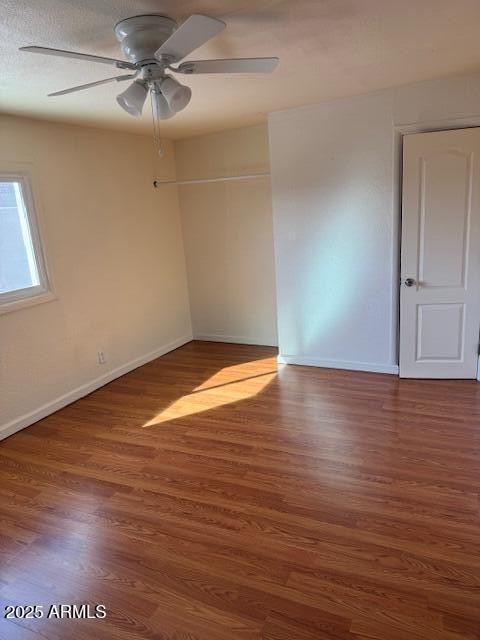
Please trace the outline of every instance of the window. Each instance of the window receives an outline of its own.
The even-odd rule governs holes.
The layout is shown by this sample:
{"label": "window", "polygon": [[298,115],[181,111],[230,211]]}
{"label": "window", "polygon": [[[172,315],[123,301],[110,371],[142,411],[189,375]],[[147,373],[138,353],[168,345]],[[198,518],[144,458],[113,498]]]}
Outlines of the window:
{"label": "window", "polygon": [[28,177],[24,175],[16,175],[0,173],[0,311],[8,311],[18,307],[42,301],[53,298],[50,289],[39,234]]}

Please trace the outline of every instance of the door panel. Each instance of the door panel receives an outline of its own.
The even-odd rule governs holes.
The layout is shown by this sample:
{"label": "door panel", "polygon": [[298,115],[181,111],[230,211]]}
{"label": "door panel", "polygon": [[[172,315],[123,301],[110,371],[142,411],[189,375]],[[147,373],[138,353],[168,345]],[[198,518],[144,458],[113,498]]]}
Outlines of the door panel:
{"label": "door panel", "polygon": [[[463,287],[465,271],[465,236],[468,225],[471,207],[470,199],[471,185],[471,155],[450,152],[423,158],[421,162],[420,190],[420,233],[419,256],[420,265],[419,276],[423,287]],[[449,261],[445,260],[445,255],[449,255]]]}
{"label": "door panel", "polygon": [[480,128],[409,135],[404,137],[404,175],[403,188],[400,323],[400,373],[402,377],[476,378],[477,372],[480,313]]}
{"label": "door panel", "polygon": [[464,356],[464,304],[430,304],[417,306],[417,345],[416,362],[452,361],[461,362]]}

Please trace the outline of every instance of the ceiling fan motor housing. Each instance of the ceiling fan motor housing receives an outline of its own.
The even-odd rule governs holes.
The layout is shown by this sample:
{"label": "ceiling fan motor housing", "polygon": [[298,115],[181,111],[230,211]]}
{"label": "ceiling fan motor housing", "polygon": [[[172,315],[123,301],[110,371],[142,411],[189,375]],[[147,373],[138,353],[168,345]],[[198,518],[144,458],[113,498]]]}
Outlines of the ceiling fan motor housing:
{"label": "ceiling fan motor housing", "polygon": [[155,53],[160,47],[173,33],[177,28],[177,23],[172,19],[165,16],[154,14],[131,17],[121,21],[115,27],[115,34],[120,43],[125,56],[132,62],[136,63],[146,60],[153,59]]}

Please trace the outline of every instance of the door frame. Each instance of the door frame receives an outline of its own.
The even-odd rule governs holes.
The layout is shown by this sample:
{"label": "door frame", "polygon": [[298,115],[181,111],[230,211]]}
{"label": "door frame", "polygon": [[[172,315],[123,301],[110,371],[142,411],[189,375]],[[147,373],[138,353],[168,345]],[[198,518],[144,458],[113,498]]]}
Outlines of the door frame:
{"label": "door frame", "polygon": [[[397,224],[393,226],[392,248],[393,246],[392,277],[394,283],[392,305],[393,313],[396,320],[396,339],[391,348],[396,355],[396,361],[399,366],[400,352],[400,301],[401,267],[402,209],[403,179],[403,139],[405,135],[410,134],[455,130],[480,127],[480,117],[474,117],[440,120],[394,125],[394,149],[393,170],[394,174],[393,207],[394,215],[397,219]],[[477,360],[477,381],[480,381],[480,354]],[[400,371],[397,376],[400,377]]]}

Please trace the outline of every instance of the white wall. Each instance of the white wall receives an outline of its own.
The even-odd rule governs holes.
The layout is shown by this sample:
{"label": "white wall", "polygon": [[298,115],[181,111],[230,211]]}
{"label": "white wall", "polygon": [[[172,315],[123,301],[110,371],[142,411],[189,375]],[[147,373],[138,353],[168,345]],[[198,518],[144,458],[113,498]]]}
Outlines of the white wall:
{"label": "white wall", "polygon": [[[188,340],[191,336],[184,254],[176,188],[160,191],[151,187],[153,178],[151,140],[146,137],[2,116],[0,120],[0,171],[17,163],[30,164],[35,180],[34,193],[44,239],[46,257],[53,279],[57,300],[0,315],[0,438],[34,421],[132,368]],[[175,179],[172,145],[168,146],[163,179]],[[97,365],[97,350],[101,346],[108,356],[106,365]]]}
{"label": "white wall", "polygon": [[[277,345],[274,261],[270,178],[269,177],[245,181],[199,184],[179,187],[193,329],[194,336],[200,339],[270,345]],[[179,141],[175,146],[177,176],[180,180],[269,172],[268,130],[266,124]]]}
{"label": "white wall", "polygon": [[350,98],[272,114],[269,119],[277,283],[279,346],[282,361],[287,362],[389,372],[397,372],[399,185],[400,133],[480,124],[480,74],[416,84],[365,96]]}

